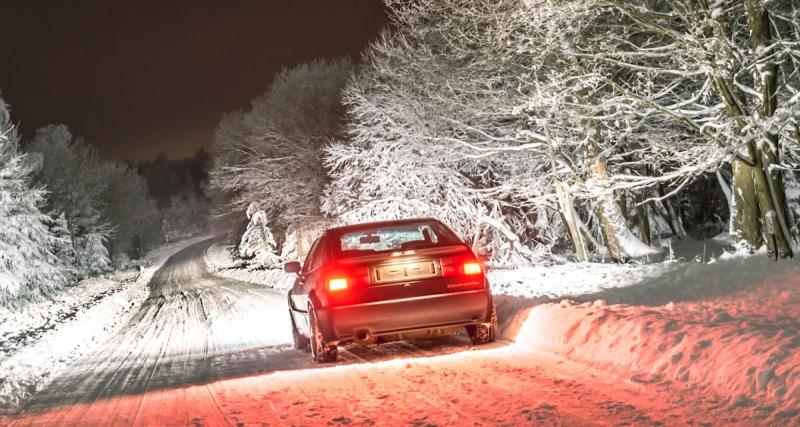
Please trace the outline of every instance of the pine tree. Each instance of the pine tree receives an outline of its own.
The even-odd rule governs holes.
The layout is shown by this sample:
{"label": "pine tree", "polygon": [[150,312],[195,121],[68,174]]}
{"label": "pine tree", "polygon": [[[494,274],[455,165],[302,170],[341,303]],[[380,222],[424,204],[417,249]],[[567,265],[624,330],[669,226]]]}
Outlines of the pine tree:
{"label": "pine tree", "polygon": [[59,266],[59,261],[50,249],[58,242],[50,232],[45,222],[51,220],[38,209],[44,200],[44,190],[31,187],[32,166],[18,150],[18,135],[11,122],[6,104],[0,98],[0,303],[7,304],[15,300],[26,299],[47,294],[65,285],[66,280]]}
{"label": "pine tree", "polygon": [[112,268],[108,250],[105,245],[106,236],[100,233],[90,233],[76,238],[76,247],[78,248],[76,260],[76,264],[79,270],[84,272],[97,273],[108,271]]}
{"label": "pine tree", "polygon": [[50,232],[53,236],[53,242],[51,246],[51,250],[61,263],[65,275],[71,280],[78,280],[79,276],[76,269],[77,259],[74,246],[73,246],[68,224],[64,214],[63,213],[57,217],[51,219],[47,224]]}
{"label": "pine tree", "polygon": [[247,216],[250,221],[241,241],[239,248],[240,255],[245,258],[251,258],[258,263],[264,266],[271,267],[275,267],[279,265],[281,261],[277,253],[277,246],[272,233],[268,225],[268,220],[265,211],[260,208],[258,204],[254,202],[248,208],[246,212]]}
{"label": "pine tree", "polygon": [[[42,166],[34,176],[36,183],[48,188],[47,205],[48,213],[53,216],[64,215],[71,244],[75,253],[75,262],[73,266],[79,278],[103,272],[109,264],[107,248],[97,242],[105,242],[114,227],[104,219],[106,208],[101,197],[109,184],[107,175],[100,166],[99,153],[79,139],[75,140],[67,127],[63,125],[50,125],[37,130],[35,137],[27,146],[27,152],[41,154]],[[97,269],[88,267],[94,265]]]}

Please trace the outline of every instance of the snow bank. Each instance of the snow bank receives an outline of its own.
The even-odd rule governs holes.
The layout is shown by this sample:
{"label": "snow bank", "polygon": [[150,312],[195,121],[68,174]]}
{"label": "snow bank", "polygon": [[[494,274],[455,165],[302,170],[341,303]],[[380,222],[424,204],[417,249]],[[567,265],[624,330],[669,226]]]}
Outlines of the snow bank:
{"label": "snow bank", "polygon": [[[797,415],[800,403],[800,266],[795,262],[775,263],[762,255],[745,259],[734,257],[709,264],[695,263],[661,263],[661,273],[650,276],[639,276],[640,284],[621,293],[614,289],[577,298],[586,302],[565,301],[540,305],[531,310],[518,335],[516,344],[562,355],[629,378],[636,382],[670,383],[676,386],[707,389],[729,398],[728,406],[749,408],[772,418],[773,423],[784,424]],[[609,305],[608,300],[626,303]]]}
{"label": "snow bank", "polygon": [[220,243],[214,243],[208,249],[204,255],[204,259],[207,267],[210,273],[216,276],[248,283],[262,285],[276,289],[289,289],[294,284],[295,275],[285,273],[282,269],[265,269],[262,267],[256,267],[248,265],[245,260],[238,260],[233,257],[231,250],[231,246],[224,245]]}
{"label": "snow bank", "polygon": [[664,271],[664,264],[605,264],[584,262],[578,263],[542,265],[523,267],[516,269],[490,270],[488,276],[494,293],[516,296],[530,299],[541,302],[602,292],[611,288],[621,288],[634,286]]}
{"label": "snow bank", "polygon": [[52,300],[29,304],[19,310],[0,309],[0,414],[13,411],[28,397],[45,386],[52,377],[73,361],[93,352],[124,325],[149,294],[148,283],[153,275],[171,255],[184,248],[208,238],[204,236],[167,245],[153,251],[146,256],[141,270],[117,273],[104,278],[88,279],[54,296]]}

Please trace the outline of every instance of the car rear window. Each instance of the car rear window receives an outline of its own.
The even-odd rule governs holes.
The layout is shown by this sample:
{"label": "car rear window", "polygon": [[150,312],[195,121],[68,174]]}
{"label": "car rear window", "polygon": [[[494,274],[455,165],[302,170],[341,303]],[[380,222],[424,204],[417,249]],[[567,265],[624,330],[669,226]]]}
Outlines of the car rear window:
{"label": "car rear window", "polygon": [[458,238],[446,228],[440,224],[432,222],[417,223],[382,226],[344,233],[339,238],[339,249],[342,256],[354,256],[385,252],[402,251],[448,245],[459,244]]}

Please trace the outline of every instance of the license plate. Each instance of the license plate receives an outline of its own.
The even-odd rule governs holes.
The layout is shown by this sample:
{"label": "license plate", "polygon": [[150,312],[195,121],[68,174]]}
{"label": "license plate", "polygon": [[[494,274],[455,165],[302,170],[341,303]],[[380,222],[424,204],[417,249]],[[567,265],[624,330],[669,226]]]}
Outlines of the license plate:
{"label": "license plate", "polygon": [[425,261],[411,262],[407,263],[378,266],[374,268],[375,283],[383,283],[399,281],[416,280],[434,277],[438,275],[436,264],[433,260],[427,260]]}

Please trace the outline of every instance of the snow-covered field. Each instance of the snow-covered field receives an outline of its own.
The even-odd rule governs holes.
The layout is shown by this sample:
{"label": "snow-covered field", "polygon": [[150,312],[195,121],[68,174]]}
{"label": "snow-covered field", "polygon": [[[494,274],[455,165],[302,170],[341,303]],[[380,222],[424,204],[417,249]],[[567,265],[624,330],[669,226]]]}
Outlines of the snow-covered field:
{"label": "snow-covered field", "polygon": [[262,285],[276,289],[289,289],[294,282],[295,276],[287,273],[279,269],[266,269],[258,267],[254,267],[241,260],[235,260],[231,253],[231,247],[220,243],[213,243],[204,255],[204,260],[209,271],[216,276],[243,282]]}
{"label": "snow-covered field", "polygon": [[89,279],[56,294],[49,300],[34,302],[16,309],[0,308],[0,402],[0,413],[12,410],[24,399],[43,387],[51,378],[71,362],[94,351],[124,325],[149,294],[147,285],[152,276],[171,255],[185,247],[209,237],[198,237],[164,246],[148,254],[143,261],[141,270],[115,273],[106,277]]}

